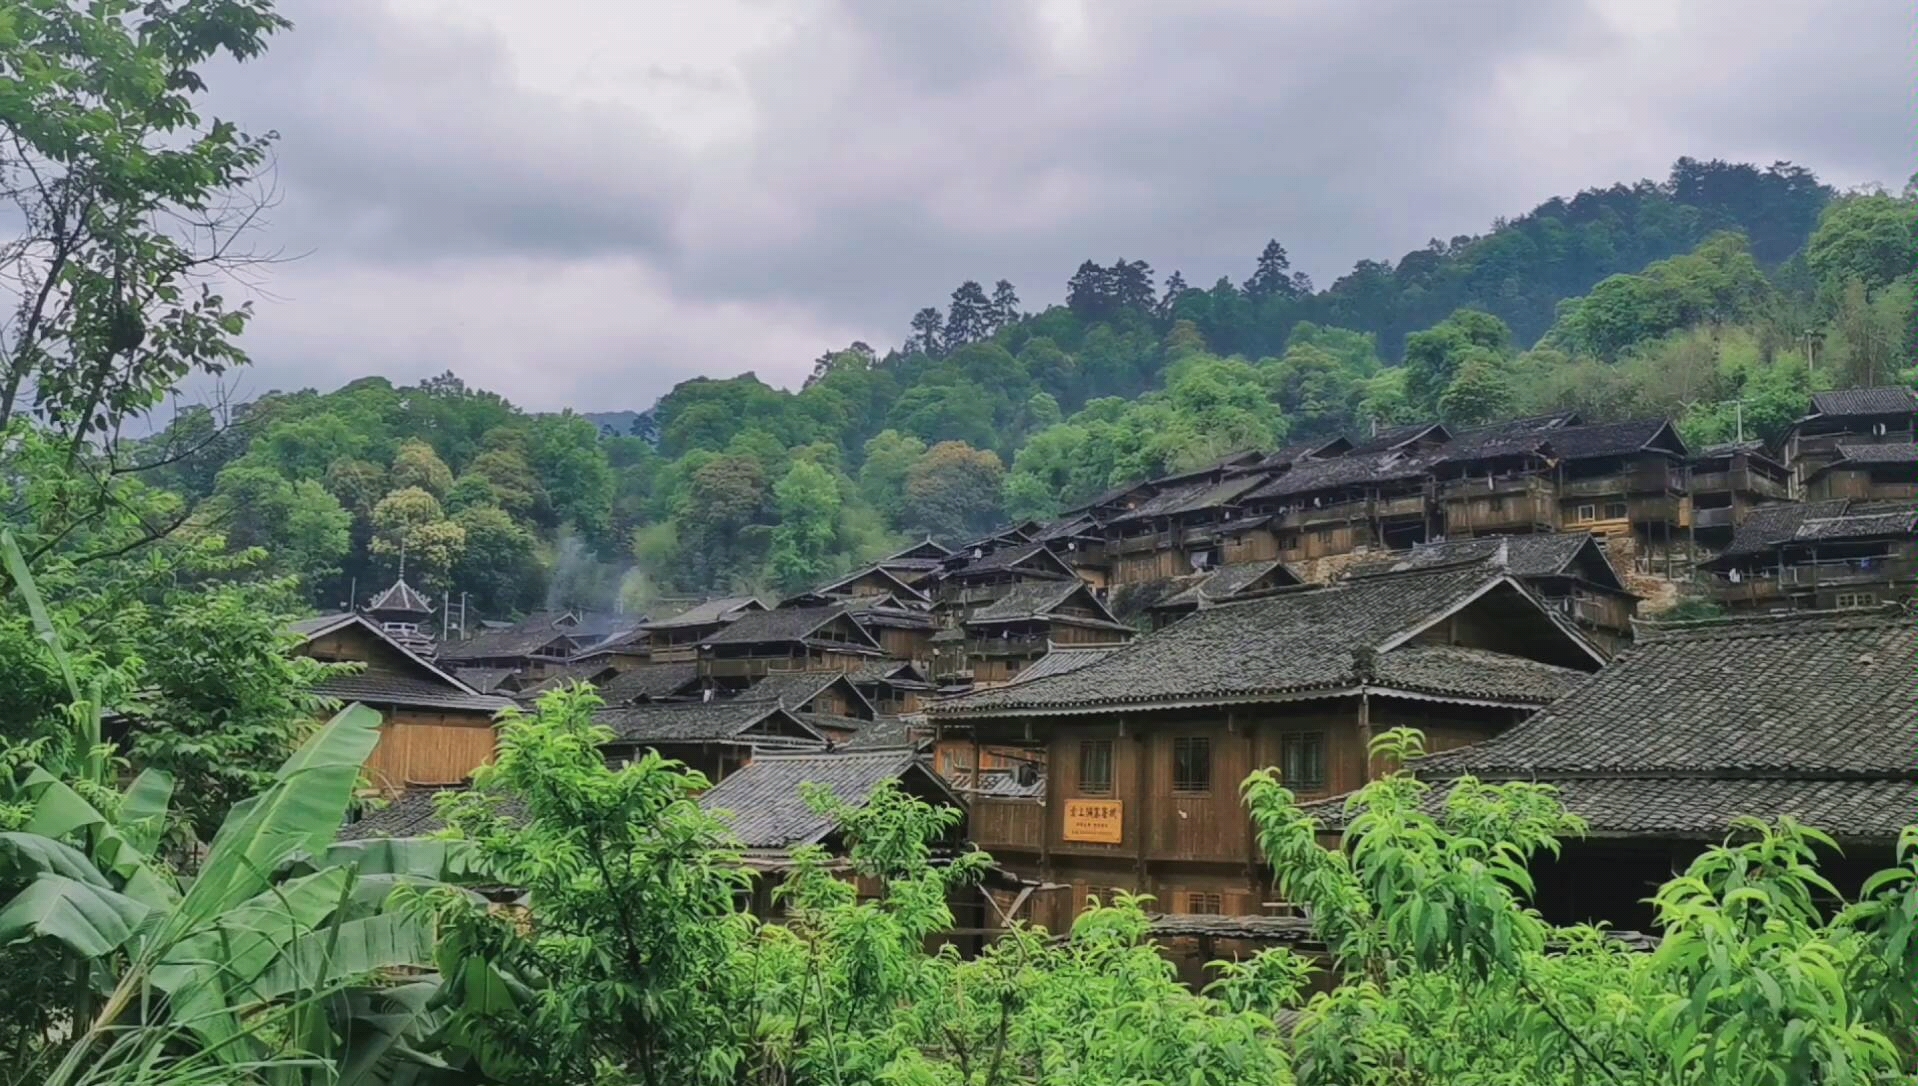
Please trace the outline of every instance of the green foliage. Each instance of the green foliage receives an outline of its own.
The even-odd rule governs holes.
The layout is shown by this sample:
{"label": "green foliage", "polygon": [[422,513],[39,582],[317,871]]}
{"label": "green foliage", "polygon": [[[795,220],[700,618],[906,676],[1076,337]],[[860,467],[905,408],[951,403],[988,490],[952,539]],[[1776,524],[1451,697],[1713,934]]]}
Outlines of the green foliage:
{"label": "green foliage", "polygon": [[915,535],[923,535],[951,543],[960,542],[991,530],[1001,520],[1000,491],[1004,476],[1003,464],[994,453],[973,448],[960,441],[947,441],[933,446],[908,470],[905,488],[905,527]]}
{"label": "green foliage", "polygon": [[841,503],[839,491],[831,473],[813,462],[796,461],[774,488],[777,525],[772,534],[771,569],[781,589],[794,592],[818,583],[830,568],[837,517]]}
{"label": "green foliage", "polygon": [[1475,310],[1460,310],[1430,329],[1410,335],[1407,340],[1404,367],[1406,378],[1405,392],[1412,404],[1431,413],[1437,413],[1439,398],[1468,362],[1502,358],[1511,351],[1511,331],[1503,322],[1490,314]]}
{"label": "green foliage", "polygon": [[1848,197],[1833,203],[1825,209],[1806,247],[1805,257],[1823,290],[1832,295],[1854,281],[1871,293],[1918,271],[1913,255],[1918,252],[1918,200],[1878,195]]}
{"label": "green foliage", "polygon": [[1771,288],[1740,234],[1720,234],[1706,240],[1693,252],[1649,265],[1638,274],[1613,276],[1599,283],[1588,296],[1563,303],[1561,318],[1546,342],[1611,360],[1635,344],[1693,325],[1727,323],[1753,319],[1771,300]]}
{"label": "green foliage", "polygon": [[401,443],[389,470],[389,478],[393,487],[397,489],[415,488],[423,490],[437,498],[445,498],[453,483],[452,472],[428,444],[416,438]]}

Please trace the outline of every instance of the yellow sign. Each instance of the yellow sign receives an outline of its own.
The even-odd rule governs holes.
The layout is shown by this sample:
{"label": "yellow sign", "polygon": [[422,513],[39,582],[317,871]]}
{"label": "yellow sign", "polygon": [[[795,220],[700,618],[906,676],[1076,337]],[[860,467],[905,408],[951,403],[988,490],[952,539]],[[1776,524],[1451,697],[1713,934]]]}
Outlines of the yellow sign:
{"label": "yellow sign", "polygon": [[1121,844],[1123,839],[1123,803],[1115,799],[1069,799],[1065,802],[1063,839],[1070,841],[1113,844]]}

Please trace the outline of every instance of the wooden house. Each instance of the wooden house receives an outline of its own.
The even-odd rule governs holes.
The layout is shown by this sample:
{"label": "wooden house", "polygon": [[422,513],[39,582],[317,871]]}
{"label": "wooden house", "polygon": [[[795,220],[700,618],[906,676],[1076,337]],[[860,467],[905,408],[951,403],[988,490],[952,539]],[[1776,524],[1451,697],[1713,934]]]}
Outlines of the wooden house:
{"label": "wooden house", "polygon": [[1704,565],[1711,598],[1734,610],[1827,609],[1866,607],[1918,595],[1918,508],[1910,503],[1885,504],[1842,500],[1780,504],[1752,510],[1724,551]]}
{"label": "wooden house", "polygon": [[1557,533],[1488,537],[1421,544],[1407,553],[1382,560],[1376,569],[1399,572],[1476,564],[1509,573],[1606,651],[1615,652],[1630,639],[1638,598],[1628,589],[1607,554],[1592,535],[1585,533]]}
{"label": "wooden house", "polygon": [[[1918,808],[1918,714],[1914,705],[1913,676],[1918,674],[1918,619],[1891,607],[1864,611],[1810,612],[1642,626],[1635,644],[1602,672],[1513,730],[1489,741],[1420,762],[1419,776],[1440,782],[1459,776],[1547,783],[1587,827],[1555,860],[1544,856],[1534,866],[1538,907],[1555,923],[1603,921],[1626,930],[1647,930],[1653,916],[1644,899],[1703,850],[1725,839],[1741,816],[1771,820],[1788,815],[1837,837],[1845,854],[1824,856],[1820,871],[1851,896],[1868,873],[1893,864],[1892,846]],[[1336,822],[1339,805],[1333,801],[1319,812]],[[1444,800],[1440,786],[1431,799],[1435,811]]]}
{"label": "wooden house", "polygon": [[1120,585],[1157,581],[1222,565],[1223,535],[1235,517],[1242,516],[1241,499],[1267,482],[1262,474],[1245,474],[1216,479],[1208,475],[1168,484],[1158,493],[1106,522],[1106,545],[1112,561],[1111,584]]}
{"label": "wooden house", "polygon": [[336,614],[295,622],[290,630],[302,639],[296,652],[326,662],[357,662],[364,666],[358,673],[328,677],[315,692],[344,703],[360,703],[379,711],[383,721],[380,738],[365,768],[375,788],[391,795],[412,784],[435,785],[462,782],[480,765],[490,761],[494,752],[494,716],[514,703],[503,697],[482,693],[414,653],[364,615]]}
{"label": "wooden house", "polygon": [[923,591],[929,589],[940,573],[943,561],[952,554],[952,550],[928,538],[918,543],[878,560],[877,564],[914,587]]}
{"label": "wooden house", "polygon": [[925,671],[912,660],[888,659],[867,664],[848,675],[852,682],[881,715],[894,716],[917,713],[935,688]]}
{"label": "wooden house", "polygon": [[882,563],[864,568],[832,582],[813,589],[803,595],[806,599],[822,601],[843,600],[858,598],[889,597],[902,601],[914,601],[924,605],[930,602],[930,597],[900,572],[896,572]]}
{"label": "wooden house", "polygon": [[877,708],[844,672],[791,672],[769,674],[734,696],[743,700],[773,701],[814,727],[835,745],[842,744],[861,732],[881,714]]}
{"label": "wooden house", "polygon": [[851,672],[885,656],[881,646],[842,606],[784,608],[744,613],[708,637],[699,645],[699,674],[708,686],[717,688],[740,688],[771,672],[825,671]]}
{"label": "wooden house", "polygon": [[1804,498],[1808,501],[1847,499],[1870,501],[1918,501],[1918,444],[1905,443],[1841,444],[1834,447],[1835,458],[1810,473],[1805,479]]}
{"label": "wooden house", "polygon": [[484,629],[471,638],[445,643],[440,648],[438,658],[443,664],[464,669],[503,669],[537,680],[563,667],[576,656],[584,645],[601,638],[582,639],[576,632],[576,621],[569,612],[536,612],[509,626]]}
{"label": "wooden house", "polygon": [[1079,578],[1073,568],[1042,543],[1005,544],[988,551],[983,543],[948,558],[937,594],[936,610],[946,615],[961,618],[975,608],[986,605],[1009,592],[1018,585],[1036,582],[1077,582]]}
{"label": "wooden house", "polygon": [[1007,682],[1055,647],[1113,644],[1129,640],[1134,631],[1114,618],[1089,587],[1079,582],[1042,581],[1022,584],[988,604],[974,609],[962,623],[963,638],[940,643],[933,659],[932,676],[937,681],[967,681],[976,687]]}
{"label": "wooden house", "polygon": [[699,666],[696,659],[665,663],[652,663],[623,670],[595,683],[598,695],[610,706],[681,701],[697,698],[706,688],[701,679]]}
{"label": "wooden house", "polygon": [[1063,518],[1041,529],[1035,536],[1035,542],[1041,543],[1072,569],[1077,577],[1098,591],[1112,584],[1113,558],[1102,523],[1089,513],[1080,513]]}
{"label": "wooden house", "polygon": [[903,600],[888,595],[862,597],[846,601],[843,605],[850,616],[876,641],[887,656],[899,660],[929,663],[932,655],[932,638],[939,626],[939,621],[925,604],[915,598]]}
{"label": "wooden house", "polygon": [[700,645],[711,636],[742,615],[766,610],[765,604],[748,595],[707,600],[677,615],[647,622],[642,626],[649,636],[648,659],[654,663],[672,663],[698,659]]}
{"label": "wooden house", "polygon": [[1735,530],[1756,507],[1792,500],[1791,471],[1781,462],[1769,455],[1762,442],[1750,441],[1719,444],[1703,448],[1690,460],[1688,486],[1691,508],[1691,532],[1698,545],[1714,553],[1728,545]]}
{"label": "wooden house", "polygon": [[1359,786],[1371,774],[1365,752],[1374,733],[1403,724],[1423,728],[1436,749],[1458,746],[1499,733],[1574,688],[1603,663],[1602,652],[1519,582],[1504,572],[1456,568],[1376,576],[1209,607],[1074,671],[980,691],[928,707],[928,717],[946,736],[1024,753],[1040,769],[1036,794],[1017,798],[973,797],[973,838],[1013,872],[1070,890],[1034,897],[1028,918],[1062,931],[1090,895],[1122,890],[1152,893],[1168,913],[1258,914],[1270,899],[1271,871],[1257,848],[1237,785],[1255,766],[1279,766],[1289,785],[1305,795],[1330,795]]}
{"label": "wooden house", "polygon": [[[1432,453],[1389,448],[1383,451],[1354,451],[1338,458],[1301,462],[1243,497],[1243,506],[1250,516],[1269,518],[1262,527],[1276,539],[1276,557],[1292,562],[1348,553],[1369,547],[1402,548],[1429,538],[1433,529],[1429,484]],[[1445,431],[1433,425],[1404,436],[1399,444],[1415,449],[1419,441],[1435,439]],[[1241,560],[1251,557],[1242,546],[1233,555]]]}
{"label": "wooden house", "polygon": [[1556,484],[1561,530],[1634,537],[1641,553],[1671,556],[1675,550],[1689,549],[1689,509],[1686,468],[1689,452],[1670,423],[1662,418],[1569,427],[1551,433],[1550,444],[1558,459]]}
{"label": "wooden house", "polygon": [[1195,611],[1224,602],[1251,597],[1281,588],[1294,587],[1304,583],[1291,569],[1276,559],[1227,564],[1195,576],[1178,591],[1144,608],[1152,629],[1160,629]]}
{"label": "wooden house", "polygon": [[650,750],[684,763],[715,784],[752,760],[758,752],[772,750],[825,750],[829,737],[775,701],[729,698],[701,702],[644,704],[603,708],[595,714],[595,722],[612,730],[614,737],[604,746],[609,760],[616,764]]}
{"label": "wooden house", "polygon": [[1441,507],[1440,521],[1446,539],[1554,531],[1560,520],[1553,473],[1555,462],[1553,439],[1558,433],[1580,423],[1577,415],[1567,412],[1460,431],[1437,452],[1433,461],[1433,497]]}
{"label": "wooden house", "polygon": [[1840,445],[1909,444],[1918,440],[1918,392],[1903,386],[1888,386],[1813,393],[1811,413],[1793,424],[1784,444],[1784,463],[1792,470],[1795,482],[1802,487],[1819,469],[1840,458]]}

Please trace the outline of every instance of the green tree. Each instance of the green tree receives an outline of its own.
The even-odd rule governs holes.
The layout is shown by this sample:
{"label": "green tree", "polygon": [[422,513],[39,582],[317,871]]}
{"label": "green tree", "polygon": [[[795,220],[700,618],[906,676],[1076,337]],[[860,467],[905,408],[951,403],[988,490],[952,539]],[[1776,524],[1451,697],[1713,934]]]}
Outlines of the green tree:
{"label": "green tree", "polygon": [[303,578],[311,585],[339,571],[339,564],[350,551],[353,516],[322,484],[309,478],[291,482],[270,467],[242,460],[220,472],[207,512],[223,531],[231,548],[260,548],[278,572]]}
{"label": "green tree", "polygon": [[1478,426],[1512,416],[1518,397],[1506,361],[1490,352],[1475,352],[1466,356],[1461,362],[1454,378],[1438,399],[1439,415],[1447,424],[1462,427]]}
{"label": "green tree", "polygon": [[948,441],[932,446],[909,470],[906,481],[905,526],[909,531],[954,543],[988,531],[1001,520],[1000,493],[1004,476],[1003,463],[995,453],[970,447],[962,442]]}
{"label": "green tree", "polygon": [[1860,282],[1868,294],[1918,272],[1918,201],[1873,194],[1839,200],[1825,209],[1806,247],[1806,259],[1824,292],[1834,296],[1852,281]]}
{"label": "green tree", "polygon": [[559,521],[573,524],[590,539],[600,540],[610,524],[613,489],[612,472],[599,442],[599,431],[587,420],[569,412],[558,415],[542,416],[532,421],[526,440],[526,460],[551,503],[553,514]]}
{"label": "green tree", "polygon": [[1460,310],[1426,331],[1415,333],[1407,338],[1404,364],[1406,397],[1414,408],[1436,412],[1439,397],[1451,383],[1468,357],[1479,351],[1502,355],[1510,352],[1511,332],[1504,322],[1488,313],[1475,310]]}
{"label": "green tree", "polygon": [[791,592],[818,583],[828,571],[841,503],[840,493],[831,473],[816,463],[798,459],[773,488],[778,520],[771,541],[771,571],[780,588]]}
{"label": "green tree", "polygon": [[532,531],[495,505],[477,504],[458,510],[451,519],[464,535],[464,545],[450,572],[449,583],[455,593],[472,593],[471,603],[482,613],[499,614],[529,609],[538,605],[545,595],[545,574],[537,559],[538,541]]}
{"label": "green tree", "polygon": [[445,498],[454,483],[451,471],[429,444],[417,439],[410,439],[401,443],[388,473],[394,489],[417,488],[424,490],[438,498]]}
{"label": "green tree", "polygon": [[257,56],[269,35],[287,25],[264,0],[230,0],[217,4],[164,0],[144,5],[117,0],[103,4],[49,3],[11,6],[0,42],[0,68],[7,92],[0,96],[0,126],[7,133],[9,188],[17,230],[3,257],[16,307],[0,350],[0,432],[28,407],[69,440],[69,460],[79,460],[88,434],[116,434],[122,418],[156,405],[189,373],[217,374],[246,360],[235,340],[251,316],[248,305],[231,305],[214,287],[240,257],[234,242],[250,222],[248,187],[265,161],[269,144],[224,121],[204,120],[196,98],[205,88],[201,67]]}
{"label": "green tree", "polygon": [[693,585],[723,585],[756,571],[766,543],[766,533],[761,521],[771,498],[764,471],[756,460],[747,457],[727,456],[713,458],[692,473],[680,506],[674,514],[682,566],[677,572]]}
{"label": "green tree", "polygon": [[461,557],[466,543],[463,529],[455,522],[447,519],[439,503],[430,493],[418,488],[395,490],[381,500],[372,512],[371,521],[374,534],[370,546],[372,553],[393,557],[405,555],[409,575],[417,582],[436,587],[446,587],[449,573]]}
{"label": "green tree", "polygon": [[906,481],[911,468],[926,452],[926,444],[917,437],[890,429],[881,432],[865,443],[858,479],[861,494],[869,504],[894,524],[900,523],[905,511]]}

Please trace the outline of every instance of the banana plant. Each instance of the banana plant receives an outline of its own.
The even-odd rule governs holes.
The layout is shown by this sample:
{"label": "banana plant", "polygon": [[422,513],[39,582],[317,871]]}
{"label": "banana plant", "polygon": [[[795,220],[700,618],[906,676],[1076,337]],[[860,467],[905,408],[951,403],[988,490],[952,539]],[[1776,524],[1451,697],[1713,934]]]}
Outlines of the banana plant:
{"label": "banana plant", "polygon": [[[414,1038],[436,1023],[433,909],[405,907],[410,890],[473,873],[462,845],[427,841],[336,842],[362,766],[378,738],[379,714],[356,704],[337,714],[285,763],[266,792],[233,808],[190,880],[173,872],[157,855],[174,786],[165,772],[143,771],[116,797],[110,790],[113,762],[100,740],[98,692],[83,686],[12,539],[0,531],[0,559],[67,683],[73,734],[55,748],[68,755],[52,766],[18,764],[0,787],[25,824],[0,836],[0,885],[23,887],[0,905],[0,944],[31,942],[60,948],[80,979],[72,1039],[45,1080],[48,1084],[260,1081],[274,1084],[422,1081],[440,1065],[414,1048]],[[385,984],[398,967],[422,973],[406,985]]]}

